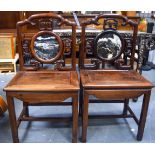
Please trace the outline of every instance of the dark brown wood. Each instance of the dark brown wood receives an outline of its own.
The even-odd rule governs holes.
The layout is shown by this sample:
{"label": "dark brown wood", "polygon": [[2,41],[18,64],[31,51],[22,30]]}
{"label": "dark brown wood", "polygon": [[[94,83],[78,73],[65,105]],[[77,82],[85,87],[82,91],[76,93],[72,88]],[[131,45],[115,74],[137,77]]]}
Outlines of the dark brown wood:
{"label": "dark brown wood", "polygon": [[[8,92],[7,93],[9,97],[8,96],[9,108],[10,118],[12,129],[12,131],[14,142],[18,142],[17,139],[17,128],[22,120],[29,120],[28,117],[29,115],[27,109],[29,104],[33,103],[33,104],[37,103],[36,105],[40,105],[38,103],[48,103],[49,102],[51,104],[57,102],[63,101],[70,97],[74,97],[72,105],[73,109],[73,142],[77,142],[78,120],[78,92],[79,88],[78,79],[75,71],[65,72],[66,71],[52,72],[45,72],[41,71],[43,72],[19,72],[8,85],[3,89]],[[16,124],[15,113],[13,105],[12,97],[15,97],[23,101],[24,101],[24,108],[17,123]],[[34,119],[30,116],[31,120],[38,120],[42,121],[44,119],[38,118],[39,119]],[[35,78],[37,79],[32,81],[31,77],[37,77]],[[54,82],[49,82],[49,81],[53,81]],[[60,86],[61,83],[61,88]]]}
{"label": "dark brown wood", "polygon": [[16,24],[20,19],[20,15],[19,11],[0,11],[0,29],[15,29],[16,28]]}
{"label": "dark brown wood", "polygon": [[[109,14],[111,15],[102,15],[96,16],[93,20],[85,21],[81,24],[82,28],[81,42],[80,55],[80,61],[79,65],[80,69],[81,85],[82,88],[80,96],[85,97],[80,100],[80,111],[82,111],[82,142],[86,142],[87,133],[88,119],[95,118],[133,118],[138,126],[137,140],[142,140],[142,136],[143,136],[148,107],[151,90],[153,88],[153,84],[140,75],[136,70],[134,72],[135,53],[135,49],[137,34],[137,23],[130,20],[126,17],[121,15],[115,15]],[[122,47],[120,50],[121,52],[117,55],[109,59],[109,57],[105,58],[101,56],[99,56],[97,52],[98,48],[97,42],[101,39],[100,42],[107,39],[102,39],[103,36],[108,34],[109,35],[114,34],[121,38],[120,39]],[[109,103],[114,103],[114,101],[123,101],[124,106],[122,114],[114,115],[115,114],[109,115],[92,115],[88,113],[88,105],[93,102],[96,103],[101,103],[100,99],[101,100],[109,100]],[[87,40],[85,35],[86,33],[86,27],[92,24],[97,25],[97,26],[101,24],[99,20],[103,19],[102,27],[104,28],[102,33],[100,33],[97,37],[93,46],[95,51],[94,57],[89,65],[84,64],[87,57],[86,51],[87,49]],[[118,31],[117,30],[117,23],[121,23],[122,26],[130,25],[132,28],[132,35],[130,45],[129,56],[126,52],[127,49],[129,49],[124,42],[125,41],[124,36],[117,35]],[[144,94],[143,106],[142,106],[140,119],[139,120],[129,106],[129,99],[136,98]],[[107,45],[102,44],[102,52],[106,52],[104,49],[108,50],[110,52],[114,52],[118,49],[113,50],[107,46],[108,42],[105,44]],[[100,100],[98,101],[91,99],[91,103],[89,100],[89,96],[93,96]],[[121,56],[123,52],[124,56]]]}
{"label": "dark brown wood", "polygon": [[107,119],[111,118],[109,119],[116,118],[131,118],[134,116],[130,115],[125,116],[122,114],[115,114],[109,115],[105,115],[99,114],[101,115],[93,114],[89,114],[88,118],[91,119]]}
{"label": "dark brown wood", "polygon": [[125,99],[124,102],[123,115],[127,116],[128,110],[129,99]]}
{"label": "dark brown wood", "polygon": [[67,117],[69,116],[65,117],[55,117],[57,116],[53,117],[35,117],[33,116],[27,117],[23,116],[25,117],[21,117],[21,121],[46,121],[59,122],[63,122],[61,121],[67,122],[71,122],[72,121],[72,117]]}
{"label": "dark brown wood", "polygon": [[[126,64],[124,59],[122,62],[122,58],[119,54],[117,60],[113,59],[108,60],[109,62],[113,62],[115,64],[115,68],[120,69],[132,69],[134,64],[135,58],[135,47],[137,38],[138,24],[124,16],[115,14],[103,14],[99,15],[94,18],[87,21],[82,22],[81,25],[82,29],[81,38],[80,57],[80,68],[91,69],[100,68],[100,65],[95,65],[94,67],[94,63],[91,63],[88,67],[85,63],[86,56],[87,52],[87,41],[85,29],[92,24],[97,25],[95,26],[101,25],[104,29],[102,28],[103,32],[102,30],[103,33],[107,31],[108,30],[115,32],[113,33],[118,33],[117,28],[116,29],[112,28],[110,24],[105,28],[104,25],[106,20],[114,20],[119,22],[122,27],[130,26],[133,32],[131,38],[127,40],[124,39],[125,43],[125,47],[123,44],[122,50],[124,50],[124,51],[121,52],[125,54],[125,58],[128,58],[129,63],[127,64]],[[94,46],[91,48],[94,48],[94,58],[99,64],[102,63],[104,64],[106,62],[104,59],[100,60],[100,59],[95,53],[95,48]],[[125,49],[128,43],[125,41],[130,41],[130,47],[128,52],[130,51],[130,55],[129,52],[128,55],[125,51]],[[103,20],[103,23],[99,22],[99,20]],[[100,34],[96,37],[97,38]],[[104,66],[103,64],[102,66]]]}
{"label": "dark brown wood", "polygon": [[151,92],[151,90],[150,90],[148,91],[144,94],[143,102],[142,107],[142,108],[140,116],[139,126],[138,127],[137,140],[140,141],[141,141],[143,136],[145,125],[147,115],[149,103]]}
{"label": "dark brown wood", "polygon": [[13,141],[14,143],[18,143],[19,142],[18,133],[18,129],[16,119],[16,115],[15,110],[13,97],[9,96],[8,92],[7,94],[6,92],[7,97],[8,107],[9,112],[9,116],[11,127]]}
{"label": "dark brown wood", "polygon": [[[43,14],[33,15],[23,21],[17,22],[17,30],[18,50],[19,54],[20,70],[4,89],[7,94],[7,98],[9,106],[9,110],[11,127],[13,139],[13,142],[19,142],[18,135],[18,128],[22,120],[23,121],[53,121],[60,120],[62,121],[71,120],[71,117],[66,118],[48,117],[34,117],[29,114],[28,106],[34,106],[61,105],[65,106],[72,105],[72,142],[77,142],[78,122],[78,99],[79,83],[78,76],[76,70],[76,57],[75,53],[76,35],[76,24],[65,19],[59,15],[52,13],[45,13]],[[56,38],[59,44],[58,53],[51,59],[46,61],[39,58],[35,55],[34,47],[35,45],[35,40],[37,36],[42,34],[49,35]],[[71,43],[72,54],[70,66],[65,66],[63,58],[64,52],[64,47],[61,36],[59,36],[53,32],[54,27],[52,25],[53,20],[59,20],[58,24],[62,25],[66,25],[70,26],[72,32]],[[23,109],[18,119],[16,121],[16,115],[14,107],[13,98],[16,98],[23,101]],[[24,61],[24,50],[27,50],[27,54],[31,57],[31,64],[26,65]],[[25,29],[24,27],[29,25],[34,26],[36,31],[32,33]],[[43,68],[44,64],[55,65],[55,67],[48,70],[45,68]],[[72,102],[64,102],[67,98],[72,98]],[[24,44],[28,42],[32,44],[28,46]],[[49,53],[49,50],[45,48],[45,53]],[[54,47],[51,44],[53,43],[55,47],[55,43],[51,42],[50,46]]]}
{"label": "dark brown wood", "polygon": [[[62,17],[71,21],[75,21],[73,15],[70,13],[68,14],[57,11],[1,11],[0,14],[0,29],[3,29],[3,32],[5,32],[4,30],[14,29],[15,31],[16,27],[16,23],[20,20],[24,20],[28,18],[30,16],[35,14],[48,13],[52,12],[55,13],[59,13]],[[78,19],[80,23],[87,20],[94,18],[96,18],[94,17],[98,15],[96,14],[92,13],[94,14],[77,14]],[[128,16],[129,19],[134,20],[138,22],[140,21],[140,17],[136,16]],[[27,29],[30,30],[28,29],[33,29],[33,26],[28,26]],[[121,30],[121,25],[120,28]],[[65,28],[67,27],[62,27]]]}
{"label": "dark brown wood", "polygon": [[138,125],[139,124],[139,120],[138,119],[132,110],[129,106],[128,104],[127,106],[127,112],[129,112],[130,113],[137,124]]}
{"label": "dark brown wood", "polygon": [[[5,91],[9,91],[14,92],[14,91],[19,92],[19,96],[17,92],[16,94],[20,97],[23,98],[27,96],[26,93],[25,94],[25,95],[20,96],[20,92],[31,92],[33,93],[33,91],[38,92],[49,92],[51,91],[60,93],[58,92],[61,91],[77,91],[79,88],[78,76],[76,72],[77,71],[39,71],[35,72],[31,71],[27,72],[23,71],[19,71],[15,76],[4,89]],[[37,97],[34,92],[34,94],[32,97],[32,98],[37,99]],[[42,98],[44,96],[39,97],[38,95],[38,100]],[[62,95],[62,99],[63,101],[63,97]],[[61,101],[61,98],[60,99]]]}
{"label": "dark brown wood", "polygon": [[[20,70],[38,70],[42,69],[42,65],[40,64],[51,64],[56,65],[55,69],[58,70],[75,70],[76,62],[76,23],[63,18],[63,17],[57,14],[53,13],[44,13],[42,14],[36,14],[31,16],[27,19],[24,20],[17,23],[17,39],[18,49],[20,60],[19,58],[20,66]],[[34,40],[36,38],[37,34],[41,34],[39,33],[46,33],[54,35],[57,39],[59,43],[59,54],[51,60],[44,60],[44,61],[35,56],[33,48]],[[63,38],[59,36],[55,33],[53,32],[55,28],[53,25],[54,20],[60,21],[56,24],[61,25],[66,25],[70,27],[71,31],[71,37],[70,41],[71,43],[70,47],[71,51],[71,63],[69,67],[67,66],[63,66],[65,61],[63,58],[64,51]],[[29,63],[25,62],[24,57],[25,51],[30,58],[31,59]],[[36,29],[32,31],[27,29],[26,31],[24,28],[29,25],[33,26]],[[29,47],[31,43],[31,50]]]}
{"label": "dark brown wood", "polygon": [[23,116],[26,117],[26,112],[25,107],[28,108],[27,104],[26,106],[23,106],[23,108],[17,120],[17,126],[18,128],[21,123]]}
{"label": "dark brown wood", "polygon": [[77,96],[73,98],[72,114],[73,119],[72,123],[73,121],[73,124],[72,131],[73,129],[72,134],[73,134],[72,137],[72,142],[75,143],[77,142],[77,138],[78,134],[77,136],[78,130],[78,94]]}
{"label": "dark brown wood", "polygon": [[[127,89],[115,88],[118,90],[114,90],[114,88],[108,89],[101,88],[96,90],[94,85],[94,89],[90,90],[91,89],[87,90],[83,85],[84,89],[84,95],[83,110],[83,116],[82,114],[83,121],[82,119],[83,124],[82,129],[82,142],[86,142],[86,137],[88,121],[88,116],[90,119],[99,118],[128,118],[130,117],[134,119],[138,125],[137,141],[138,140],[142,140],[142,136],[144,131],[144,129],[147,113],[149,101],[150,94],[148,95],[146,95],[152,91],[148,88],[144,89],[133,88],[135,89]],[[138,119],[135,115],[132,110],[128,108],[127,100],[126,102],[125,106],[126,106],[124,111],[123,109],[123,114],[117,115],[88,115],[88,97],[91,95],[93,95],[98,98],[105,99],[109,99],[113,98],[117,99],[124,98],[124,99],[129,100],[129,98],[139,97],[139,96],[143,94],[145,94],[144,98],[143,105],[141,112],[141,115],[139,121]],[[128,110],[130,114],[127,114]],[[116,81],[117,83],[117,80]]]}
{"label": "dark brown wood", "polygon": [[83,108],[82,121],[82,142],[86,142],[87,133],[88,119],[88,96],[89,98],[88,94],[85,93],[84,96]]}
{"label": "dark brown wood", "polygon": [[29,103],[29,106],[37,106],[35,105],[43,106],[47,106],[51,105],[56,106],[71,106],[72,104],[72,102],[55,102],[51,104],[52,103],[48,103],[47,102],[43,103]]}
{"label": "dark brown wood", "polygon": [[139,89],[152,88],[152,83],[147,80],[142,76],[138,73],[137,72],[132,70],[130,71],[111,70],[81,70],[80,74],[82,83],[84,87],[90,89],[95,87],[96,89],[99,88],[109,89],[114,88],[128,89],[135,88]]}
{"label": "dark brown wood", "polygon": [[23,108],[25,116],[29,116],[29,107],[26,105],[30,104],[26,102],[23,102]]}
{"label": "dark brown wood", "polygon": [[[80,89],[79,96],[79,116],[83,117],[82,116],[82,113],[83,109],[82,111],[83,107],[83,103],[82,105],[83,101],[83,89]],[[80,81],[80,88],[82,88],[81,78]]]}

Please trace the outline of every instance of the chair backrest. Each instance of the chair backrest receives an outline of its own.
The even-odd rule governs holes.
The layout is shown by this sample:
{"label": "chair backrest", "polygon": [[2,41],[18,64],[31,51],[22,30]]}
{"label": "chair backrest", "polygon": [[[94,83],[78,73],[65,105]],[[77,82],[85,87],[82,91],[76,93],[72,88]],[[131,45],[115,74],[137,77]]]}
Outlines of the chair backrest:
{"label": "chair backrest", "polygon": [[[102,69],[107,67],[108,68],[126,70],[134,69],[134,67],[135,61],[137,65],[136,70],[138,67],[138,60],[135,56],[136,41],[137,39],[138,24],[124,16],[115,14],[101,14],[92,19],[91,20],[82,22],[81,25],[82,30],[81,35],[80,56],[80,60],[79,65],[81,69]],[[88,52],[88,44],[89,39],[87,36],[87,31],[89,31],[89,27],[93,25],[102,28],[101,32],[95,37],[92,39],[91,46],[92,53],[90,62],[86,61]],[[123,33],[117,29],[121,26],[122,27],[130,27],[131,31],[128,33]]]}
{"label": "chair backrest", "polygon": [[[63,17],[54,13],[44,13],[42,14],[36,14],[31,16],[23,21],[18,22],[17,25],[17,40],[19,56],[20,68],[20,70],[40,70],[50,68],[50,69],[63,70],[75,70],[76,68],[76,55],[75,51],[76,37],[76,23],[63,18]],[[58,24],[59,26],[63,26],[65,25],[70,27],[71,31],[71,61],[69,65],[65,65],[64,50],[64,45],[63,38],[60,33],[57,33],[55,24]],[[27,27],[31,27],[31,29],[29,28]]]}

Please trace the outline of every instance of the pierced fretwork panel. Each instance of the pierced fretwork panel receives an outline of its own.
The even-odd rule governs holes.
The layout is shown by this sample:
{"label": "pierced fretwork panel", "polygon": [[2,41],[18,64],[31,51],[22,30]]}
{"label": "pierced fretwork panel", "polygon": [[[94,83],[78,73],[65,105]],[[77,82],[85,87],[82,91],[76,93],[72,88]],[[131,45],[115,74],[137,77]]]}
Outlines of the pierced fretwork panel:
{"label": "pierced fretwork panel", "polygon": [[86,49],[87,49],[86,53],[89,57],[93,57],[94,55],[93,47],[94,45],[94,38],[87,38],[86,41]]}
{"label": "pierced fretwork panel", "polygon": [[30,48],[31,38],[27,39],[29,38],[25,39],[24,38],[22,45],[23,45],[22,50],[23,48],[23,54],[24,66],[27,67],[34,67],[36,70],[36,68],[40,68],[40,67],[42,64],[38,61],[34,59],[30,51]]}
{"label": "pierced fretwork panel", "polygon": [[107,18],[109,19],[105,19],[104,22],[103,29],[115,29],[115,31],[118,27],[118,20],[113,19],[111,18]]}
{"label": "pierced fretwork panel", "polygon": [[[95,56],[94,45],[94,40],[99,33],[88,33],[90,34],[85,34],[87,35],[86,38],[86,49],[85,64],[89,64],[88,63],[93,66],[94,66],[94,69],[99,67],[100,68],[104,68],[108,67],[113,66],[113,62],[112,64],[110,63],[106,64],[100,60],[98,58],[97,60]],[[124,49],[123,53],[120,57],[120,60],[117,60],[117,64],[115,67],[119,68],[120,65],[122,65],[120,66],[128,65],[128,67],[130,63],[130,59],[132,50],[132,35],[133,34],[129,33],[120,32],[121,37],[124,39]],[[134,58],[136,62],[138,62],[138,60],[136,56],[135,58]],[[89,62],[88,58],[91,58]],[[120,64],[119,66],[118,63]],[[136,65],[137,68],[137,63]],[[121,67],[120,69],[122,69]],[[138,43],[137,44],[138,46]]]}
{"label": "pierced fretwork panel", "polygon": [[[80,62],[80,68],[93,69],[100,68],[104,68],[113,66],[114,68],[121,69],[133,69],[133,67],[134,63],[138,61],[135,57],[136,49],[136,44],[138,25],[137,23],[131,20],[124,16],[115,14],[101,14],[90,20],[86,21],[84,21],[81,25],[82,29],[81,42],[81,46],[82,46],[80,55],[80,59],[82,59]],[[95,26],[99,27],[102,32],[99,34],[96,33],[96,36],[92,36],[95,38],[97,35],[97,38],[89,43],[87,34],[87,30],[91,25],[95,25]],[[131,29],[131,33],[127,34],[120,32],[117,28],[121,26],[124,30],[126,27]],[[90,53],[91,53],[93,57],[90,61],[86,61],[89,52]],[[110,31],[114,34],[103,34]],[[91,45],[88,50],[88,44]]]}
{"label": "pierced fretwork panel", "polygon": [[[76,36],[76,23],[68,20],[57,14],[53,13],[44,13],[42,14],[36,14],[31,16],[23,21],[18,22],[17,24],[18,46],[19,44],[18,49],[20,56],[20,70],[36,70],[40,69],[45,68],[64,70],[75,70],[76,68],[76,56],[75,52]],[[63,41],[64,38],[58,30],[61,26],[65,26],[69,27],[71,31],[70,30],[71,36],[69,40]],[[66,65],[65,62],[65,54],[64,54],[66,49],[70,49],[69,50],[71,56],[70,60],[71,58],[70,64]]]}
{"label": "pierced fretwork panel", "polygon": [[[46,64],[48,63],[43,63],[37,60],[32,54],[30,46],[31,46],[32,37],[28,38],[24,38],[22,42],[22,46],[24,64],[25,67],[31,67],[35,69],[35,70],[43,68],[48,69],[57,69],[62,66],[64,66],[64,60],[60,57],[61,58],[52,63]],[[53,39],[55,38],[53,38],[48,37],[48,39],[43,36],[43,38],[39,38],[39,41],[38,38],[34,42],[35,46],[34,47],[35,50],[37,54],[35,54],[39,57],[44,58],[54,58],[57,53],[57,49],[58,51],[59,47],[58,43],[54,40]],[[51,40],[52,39],[52,42]],[[53,54],[50,54],[51,53]]]}
{"label": "pierced fretwork panel", "polygon": [[64,45],[64,56],[68,56],[71,57],[71,44],[72,42],[71,37],[65,37],[63,38],[62,38]]}
{"label": "pierced fretwork panel", "polygon": [[60,20],[56,19],[40,19],[39,22],[39,30],[42,30],[40,31],[45,30],[53,30],[53,26],[55,28],[59,28],[60,26]]}

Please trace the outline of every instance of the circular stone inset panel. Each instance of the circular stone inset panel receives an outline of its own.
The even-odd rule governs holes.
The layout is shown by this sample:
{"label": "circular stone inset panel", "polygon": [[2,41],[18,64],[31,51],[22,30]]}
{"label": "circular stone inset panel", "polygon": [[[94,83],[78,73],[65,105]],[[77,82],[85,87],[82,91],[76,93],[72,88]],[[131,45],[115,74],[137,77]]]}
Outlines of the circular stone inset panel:
{"label": "circular stone inset panel", "polygon": [[33,37],[31,43],[31,51],[33,56],[39,61],[43,63],[50,63],[55,61],[60,57],[63,50],[62,51],[63,46],[62,39],[61,41],[60,37],[53,33],[48,31],[43,31],[38,33],[34,36]]}
{"label": "circular stone inset panel", "polygon": [[105,31],[98,35],[95,40],[95,47],[96,53],[97,55],[100,59],[109,61],[114,60],[121,55],[122,51],[123,53],[124,42],[123,38],[120,35],[120,34],[115,31],[111,30],[106,30],[108,31]]}

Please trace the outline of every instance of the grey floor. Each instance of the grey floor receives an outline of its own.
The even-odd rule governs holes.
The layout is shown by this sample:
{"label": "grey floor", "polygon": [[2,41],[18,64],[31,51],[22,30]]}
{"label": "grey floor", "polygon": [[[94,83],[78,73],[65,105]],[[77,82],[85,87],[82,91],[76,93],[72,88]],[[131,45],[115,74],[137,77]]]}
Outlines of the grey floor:
{"label": "grey floor", "polygon": [[[137,126],[135,122],[131,119],[114,119],[94,120],[90,120],[88,129],[87,138],[87,143],[155,143],[155,89],[153,89],[152,92],[149,109],[143,139],[141,142],[136,141]],[[40,122],[32,122],[30,123],[26,122],[22,122],[19,128],[19,136],[20,142],[25,143],[71,143],[71,123],[62,123]],[[40,115],[61,114],[71,114],[71,107],[64,108],[66,107],[30,107],[30,114],[35,115],[39,113]],[[12,143],[12,139],[11,134],[9,121],[8,112],[6,112],[3,117],[0,118],[0,143]],[[123,108],[122,104],[94,104],[89,107],[89,112],[93,113],[97,112],[104,113],[121,113],[122,108]],[[6,100],[5,92],[3,92],[3,88],[15,74],[7,73],[8,74],[0,73],[0,93]],[[138,117],[140,113],[142,97],[140,97],[137,102],[130,101],[130,105],[135,112]],[[147,71],[143,72],[143,76],[155,84],[155,80],[154,76],[155,74],[155,70],[150,70],[152,71]],[[16,111],[18,115],[21,110],[21,101],[15,99]],[[81,122],[79,119],[79,127],[78,140],[80,143],[81,131]]]}

